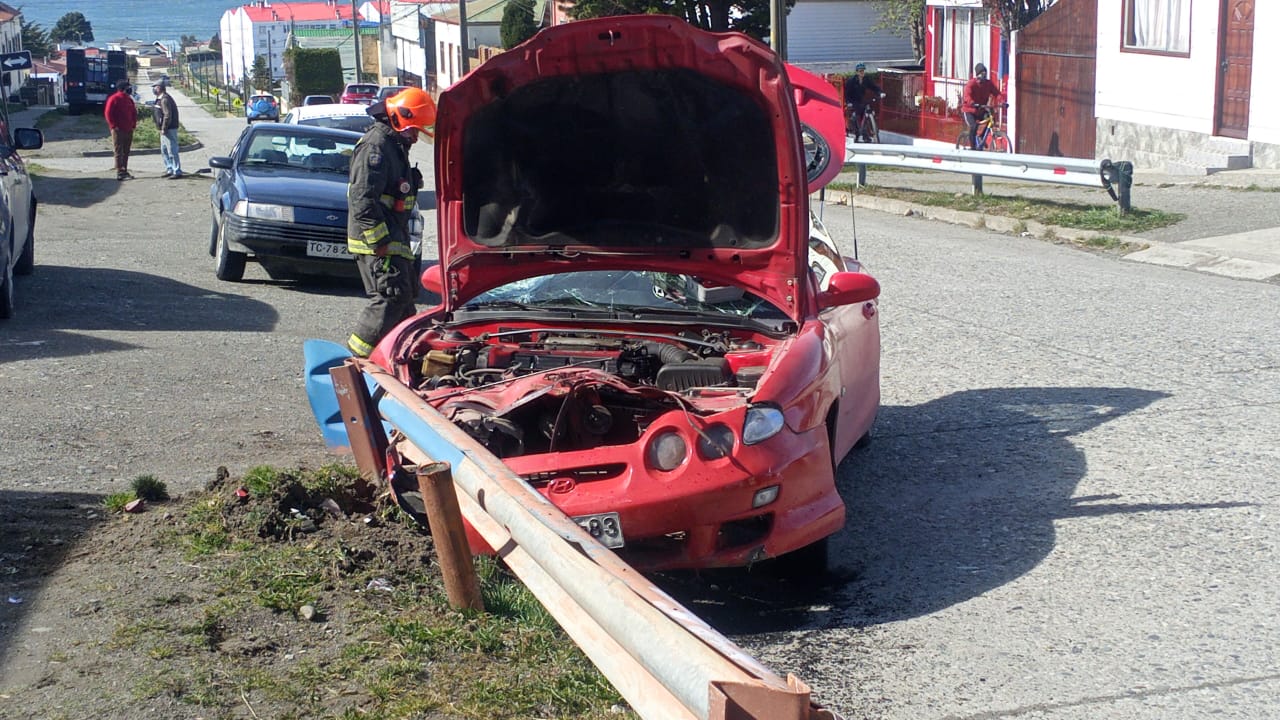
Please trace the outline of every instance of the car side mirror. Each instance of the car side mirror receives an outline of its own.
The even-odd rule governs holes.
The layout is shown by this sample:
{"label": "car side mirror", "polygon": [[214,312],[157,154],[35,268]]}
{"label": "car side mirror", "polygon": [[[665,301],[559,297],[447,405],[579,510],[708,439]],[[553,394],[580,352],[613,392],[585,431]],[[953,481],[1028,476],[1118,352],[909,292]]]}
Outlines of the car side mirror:
{"label": "car side mirror", "polygon": [[233,165],[233,161],[232,158],[224,156],[214,156],[209,159],[209,164],[211,168],[226,169],[231,169]]}
{"label": "car side mirror", "polygon": [[420,281],[424,289],[439,296],[443,296],[443,274],[440,265],[438,263],[425,268],[421,274]]}
{"label": "car side mirror", "polygon": [[17,149],[22,150],[32,150],[41,148],[43,145],[43,134],[39,129],[31,128],[18,128],[14,130],[14,144]]}
{"label": "car side mirror", "polygon": [[818,305],[823,309],[854,304],[869,301],[877,298],[880,293],[879,283],[871,276],[865,273],[844,271],[835,273],[830,276],[827,290],[818,296]]}

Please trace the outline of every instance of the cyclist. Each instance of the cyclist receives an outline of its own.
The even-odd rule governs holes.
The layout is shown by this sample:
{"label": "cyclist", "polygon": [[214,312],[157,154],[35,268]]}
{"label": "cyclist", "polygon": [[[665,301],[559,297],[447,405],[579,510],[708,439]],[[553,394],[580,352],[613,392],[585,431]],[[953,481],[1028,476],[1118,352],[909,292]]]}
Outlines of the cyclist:
{"label": "cyclist", "polygon": [[[863,120],[868,108],[874,100],[883,97],[881,89],[870,79],[866,77],[866,64],[858,63],[855,67],[855,74],[846,78],[844,85],[844,96],[850,120],[857,136],[856,141],[868,142],[872,141],[863,125]],[[867,100],[868,96],[873,100]]]}
{"label": "cyclist", "polygon": [[1000,88],[987,78],[987,67],[982,63],[977,63],[974,68],[974,74],[964,87],[962,110],[968,130],[969,148],[974,148],[976,144],[976,134],[978,125],[987,115],[993,99],[1001,96]]}

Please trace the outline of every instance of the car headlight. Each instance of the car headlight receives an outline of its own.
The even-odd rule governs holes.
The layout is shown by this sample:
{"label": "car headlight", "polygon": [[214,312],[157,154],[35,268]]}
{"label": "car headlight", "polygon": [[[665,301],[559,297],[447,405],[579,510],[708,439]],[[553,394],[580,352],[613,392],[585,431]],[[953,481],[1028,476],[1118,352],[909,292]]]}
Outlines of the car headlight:
{"label": "car headlight", "polygon": [[742,435],[743,442],[749,445],[758,443],[776,435],[784,427],[784,417],[782,412],[779,408],[768,405],[755,405],[748,408],[745,416]]}
{"label": "car headlight", "polygon": [[647,452],[647,459],[650,466],[663,471],[671,471],[683,463],[687,454],[687,446],[684,439],[677,433],[669,431],[658,434],[650,443]]}
{"label": "car headlight", "polygon": [[713,460],[727,457],[732,450],[734,441],[734,434],[731,428],[722,424],[714,424],[704,429],[698,438],[697,447],[699,455],[704,459]]}
{"label": "car headlight", "polygon": [[233,210],[234,214],[244,217],[256,219],[271,220],[286,222],[294,222],[294,210],[293,206],[287,206],[249,202],[245,200],[241,200],[236,203]]}

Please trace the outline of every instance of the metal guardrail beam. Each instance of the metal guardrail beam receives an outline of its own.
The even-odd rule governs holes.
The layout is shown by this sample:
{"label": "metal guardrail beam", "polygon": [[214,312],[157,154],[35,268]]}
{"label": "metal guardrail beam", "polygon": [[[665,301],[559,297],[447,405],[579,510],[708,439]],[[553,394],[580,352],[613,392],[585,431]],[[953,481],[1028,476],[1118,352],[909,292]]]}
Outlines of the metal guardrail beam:
{"label": "metal guardrail beam", "polygon": [[[337,395],[369,395],[363,378],[372,379],[382,390],[370,398],[379,413],[396,431],[391,448],[413,463],[445,462],[450,464],[462,514],[526,585],[643,719],[661,720],[839,720],[839,715],[811,704],[809,687],[793,676],[781,678],[701,620],[602,545],[468,435],[461,431],[398,379],[372,363],[352,358],[345,363],[362,375],[333,374]],[[350,429],[357,432],[372,426],[366,421]]]}
{"label": "metal guardrail beam", "polygon": [[873,165],[970,174],[973,179],[974,194],[982,194],[982,179],[987,176],[1011,179],[1100,188],[1106,190],[1117,203],[1122,214],[1129,212],[1133,169],[1132,163],[1033,155],[965,150],[944,147],[932,148],[906,145],[872,144],[847,142],[844,167],[857,169],[859,186],[866,185],[866,166]]}

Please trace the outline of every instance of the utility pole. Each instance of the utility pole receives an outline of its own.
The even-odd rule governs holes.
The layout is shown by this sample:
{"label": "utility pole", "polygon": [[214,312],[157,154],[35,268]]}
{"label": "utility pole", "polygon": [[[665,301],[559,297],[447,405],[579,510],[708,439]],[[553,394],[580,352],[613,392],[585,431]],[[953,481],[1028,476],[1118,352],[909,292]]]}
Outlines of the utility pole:
{"label": "utility pole", "polygon": [[787,59],[786,36],[786,7],[785,0],[770,0],[770,46],[783,61]]}
{"label": "utility pole", "polygon": [[361,45],[359,35],[359,23],[357,5],[357,0],[351,0],[353,33],[353,43],[355,55],[355,82],[362,82],[362,68]]}
{"label": "utility pole", "polygon": [[466,75],[469,68],[468,60],[469,56],[467,10],[466,0],[459,0],[459,20],[460,36],[461,40],[459,73],[457,77],[460,78]]}

